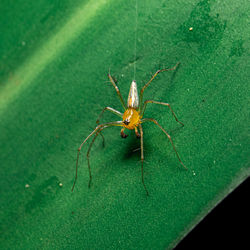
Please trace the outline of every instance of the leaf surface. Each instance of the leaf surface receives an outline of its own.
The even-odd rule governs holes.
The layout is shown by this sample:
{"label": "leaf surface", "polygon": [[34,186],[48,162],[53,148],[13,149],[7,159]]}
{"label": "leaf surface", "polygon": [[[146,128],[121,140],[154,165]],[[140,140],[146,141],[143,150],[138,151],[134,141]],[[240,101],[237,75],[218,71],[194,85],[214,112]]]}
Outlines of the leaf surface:
{"label": "leaf surface", "polygon": [[[2,35],[0,43],[0,135],[1,189],[1,249],[8,249],[22,249],[101,249],[105,248],[124,249],[159,249],[172,248],[220,201],[249,175],[249,145],[248,141],[249,107],[249,28],[247,24],[248,3],[234,1],[220,2],[204,0],[171,1],[138,1],[138,11],[137,26],[135,20],[135,1],[90,0],[64,1],[29,1],[2,2],[0,8],[0,28]],[[170,134],[183,161],[189,170],[182,169],[170,143],[165,135],[153,124],[144,124],[145,180],[150,196],[146,197],[141,181],[140,143],[131,131],[125,140],[120,138],[119,128],[108,128],[103,131],[106,145],[103,149],[101,138],[96,139],[90,158],[93,178],[92,187],[88,189],[88,173],[86,155],[88,144],[83,148],[76,187],[72,194],[71,189],[74,179],[77,148],[86,136],[95,128],[98,115],[105,106],[110,106],[123,112],[116,94],[107,77],[109,70],[116,80],[125,100],[134,74],[134,66],[136,62],[136,80],[140,89],[159,68],[172,67],[178,62],[182,63],[175,72],[162,72],[146,90],[144,98],[170,103],[179,120],[186,125],[182,128],[175,121],[167,107],[149,104],[144,116],[156,119]],[[116,121],[119,117],[106,113],[102,122]],[[135,27],[137,42],[135,59]]]}

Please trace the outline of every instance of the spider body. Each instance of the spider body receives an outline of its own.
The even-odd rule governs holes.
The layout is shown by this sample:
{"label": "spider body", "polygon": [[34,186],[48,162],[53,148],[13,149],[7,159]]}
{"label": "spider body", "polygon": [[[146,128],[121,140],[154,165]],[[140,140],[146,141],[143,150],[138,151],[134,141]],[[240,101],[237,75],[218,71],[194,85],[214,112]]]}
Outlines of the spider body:
{"label": "spider body", "polygon": [[130,89],[127,102],[127,108],[124,113],[123,116],[123,124],[124,128],[131,130],[135,129],[140,124],[141,120],[140,114],[138,110],[139,106],[139,100],[137,88],[137,85],[135,81],[132,81],[130,88]]}
{"label": "spider body", "polygon": [[131,130],[135,129],[141,122],[140,115],[138,111],[136,109],[132,108],[127,108],[129,109],[126,109],[123,115],[123,124],[124,128]]}
{"label": "spider body", "polygon": [[[142,123],[147,122],[152,122],[157,125],[168,138],[170,141],[180,163],[186,168],[179,156],[176,150],[173,142],[170,136],[156,120],[152,118],[143,118],[146,107],[148,103],[152,103],[161,105],[166,106],[169,108],[177,122],[184,126],[184,124],[178,120],[174,112],[169,104],[152,100],[147,100],[143,103],[143,95],[144,91],[152,81],[160,72],[167,71],[175,70],[179,64],[178,62],[173,68],[167,69],[158,70],[144,86],[140,92],[140,96],[138,96],[137,84],[136,84],[135,80],[132,81],[129,92],[127,103],[126,106],[118,87],[110,74],[108,74],[109,79],[115,89],[120,100],[124,110],[124,114],[110,107],[106,107],[103,109],[96,122],[98,125],[86,138],[82,143],[78,149],[77,155],[76,166],[76,171],[75,180],[73,185],[72,190],[73,191],[77,178],[78,162],[81,149],[85,143],[89,138],[93,136],[93,138],[90,144],[87,152],[87,156],[89,173],[89,188],[91,183],[92,178],[89,159],[90,153],[91,148],[96,138],[100,133],[103,138],[101,131],[107,127],[116,126],[122,127],[120,135],[121,134],[122,139],[128,137],[124,132],[125,129],[134,130],[137,138],[140,138],[141,146],[141,172],[142,182],[147,195],[149,195],[148,191],[144,182],[143,161],[144,161],[143,146],[143,134]],[[99,125],[99,122],[102,116],[105,111],[109,111],[118,116],[123,120],[113,122],[105,123]],[[139,128],[140,134],[138,131]]]}

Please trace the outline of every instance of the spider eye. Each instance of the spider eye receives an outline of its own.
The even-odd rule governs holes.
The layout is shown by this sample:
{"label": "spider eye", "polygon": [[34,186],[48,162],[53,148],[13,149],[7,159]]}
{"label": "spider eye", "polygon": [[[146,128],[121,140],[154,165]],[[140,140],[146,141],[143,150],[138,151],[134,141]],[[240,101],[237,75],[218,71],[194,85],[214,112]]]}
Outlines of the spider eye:
{"label": "spider eye", "polygon": [[129,125],[130,121],[128,121],[127,119],[122,122],[126,125]]}

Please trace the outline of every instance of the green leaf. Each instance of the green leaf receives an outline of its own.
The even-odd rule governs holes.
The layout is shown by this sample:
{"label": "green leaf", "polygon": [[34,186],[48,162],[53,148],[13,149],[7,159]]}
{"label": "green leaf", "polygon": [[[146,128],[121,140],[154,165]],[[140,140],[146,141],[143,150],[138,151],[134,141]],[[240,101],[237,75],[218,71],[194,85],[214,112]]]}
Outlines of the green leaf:
{"label": "green leaf", "polygon": [[[136,24],[135,1],[109,0],[49,1],[45,0],[29,1],[2,2],[0,8],[0,123],[1,203],[1,249],[101,249],[105,248],[124,249],[159,249],[172,248],[219,202],[250,174],[249,163],[249,144],[247,140],[249,119],[249,74],[249,29],[247,25],[248,1],[188,1],[138,0],[138,15]],[[171,135],[178,152],[188,171],[181,166],[167,137],[153,124],[143,124],[145,157],[144,176],[150,196],[146,196],[141,180],[140,141],[136,139],[132,130],[127,139],[120,139],[119,128],[113,127],[103,131],[106,145],[103,149],[101,138],[96,139],[90,158],[93,179],[91,189],[87,186],[89,176],[86,157],[87,145],[83,148],[76,187],[72,194],[71,189],[74,180],[77,149],[83,140],[95,128],[98,115],[105,106],[110,106],[123,112],[114,89],[108,81],[107,74],[109,70],[116,80],[125,99],[134,76],[134,66],[136,62],[136,80],[140,89],[158,69],[172,67],[178,62],[182,63],[175,72],[162,72],[146,90],[143,98],[170,103],[178,118],[186,126],[180,127],[167,107],[149,104],[144,117],[154,117]],[[106,113],[102,122],[116,121],[116,116]],[[135,28],[137,45],[135,59]]]}

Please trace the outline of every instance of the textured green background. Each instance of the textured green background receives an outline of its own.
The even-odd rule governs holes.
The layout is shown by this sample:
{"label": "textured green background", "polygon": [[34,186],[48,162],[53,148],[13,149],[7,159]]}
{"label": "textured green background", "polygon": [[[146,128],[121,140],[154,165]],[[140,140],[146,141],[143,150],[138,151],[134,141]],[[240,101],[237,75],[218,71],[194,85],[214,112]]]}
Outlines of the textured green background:
{"label": "textured green background", "polygon": [[[1,249],[100,249],[104,248],[137,249],[157,249],[172,248],[204,216],[237,185],[249,175],[249,145],[247,141],[249,118],[248,106],[249,90],[249,36],[248,15],[250,11],[248,1],[169,0],[138,1],[137,67],[136,78],[140,88],[158,68],[173,66],[178,60],[182,63],[176,72],[162,73],[146,91],[145,97],[170,103],[185,127],[180,129],[167,108],[150,105],[145,116],[155,118],[172,136],[177,149],[189,171],[182,169],[169,142],[157,127],[151,124],[145,124],[145,180],[151,196],[146,197],[140,178],[140,151],[132,152],[140,146],[133,133],[125,140],[120,139],[118,127],[105,130],[106,147],[102,148],[101,139],[97,140],[92,152],[93,186],[87,189],[88,175],[85,153],[81,160],[78,182],[74,192],[70,191],[74,177],[76,150],[83,138],[88,135],[95,126],[96,118],[103,107],[109,105],[122,111],[114,90],[107,81],[107,73],[110,68],[122,92],[126,96],[133,76],[135,15],[135,1],[109,0],[50,1],[46,0],[10,1],[2,0],[0,6],[0,143],[1,187]],[[112,114],[107,114],[105,121],[117,120]]]}

